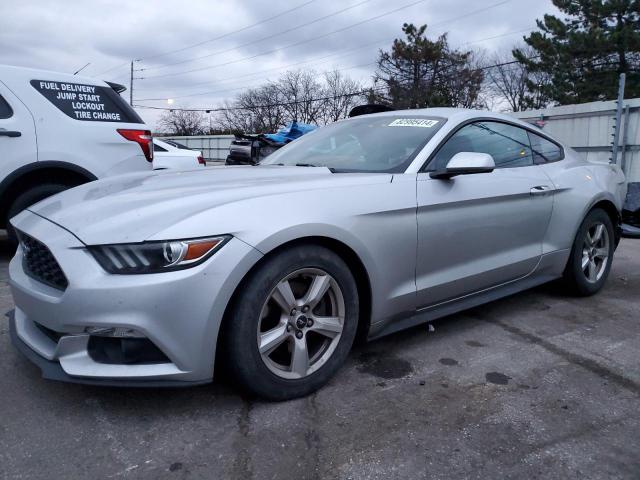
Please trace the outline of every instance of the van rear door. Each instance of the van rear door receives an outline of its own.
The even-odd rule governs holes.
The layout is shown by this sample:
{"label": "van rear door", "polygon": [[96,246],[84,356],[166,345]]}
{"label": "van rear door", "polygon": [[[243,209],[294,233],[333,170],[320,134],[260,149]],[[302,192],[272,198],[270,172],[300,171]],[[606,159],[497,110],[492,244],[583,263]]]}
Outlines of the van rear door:
{"label": "van rear door", "polygon": [[31,94],[29,106],[37,120],[40,160],[60,160],[81,166],[98,178],[125,173],[151,170],[152,152],[150,131],[138,114],[125,102],[116,89],[117,85],[91,79],[60,74],[55,76],[42,72],[38,72],[25,83]]}

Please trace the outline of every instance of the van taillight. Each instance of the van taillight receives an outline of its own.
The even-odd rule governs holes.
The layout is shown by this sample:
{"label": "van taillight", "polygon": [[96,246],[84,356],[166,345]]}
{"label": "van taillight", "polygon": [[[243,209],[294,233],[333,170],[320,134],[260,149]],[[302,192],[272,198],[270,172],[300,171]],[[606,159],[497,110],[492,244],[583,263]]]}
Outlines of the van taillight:
{"label": "van taillight", "polygon": [[199,155],[197,158],[198,163],[201,165],[206,166],[206,162],[202,155]]}
{"label": "van taillight", "polygon": [[150,162],[153,160],[153,155],[152,136],[150,130],[122,129],[117,129],[118,133],[128,140],[135,142],[139,144],[147,160]]}

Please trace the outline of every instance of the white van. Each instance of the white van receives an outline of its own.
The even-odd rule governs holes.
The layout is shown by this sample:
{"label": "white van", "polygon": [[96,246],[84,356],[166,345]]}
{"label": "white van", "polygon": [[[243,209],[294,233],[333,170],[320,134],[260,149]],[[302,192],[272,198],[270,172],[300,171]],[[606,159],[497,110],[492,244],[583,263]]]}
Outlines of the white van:
{"label": "white van", "polygon": [[126,87],[90,78],[47,71],[0,65],[0,229],[6,228],[11,241],[16,239],[8,220],[28,206],[63,190],[103,177],[132,172],[152,170],[153,152],[151,132],[138,115],[119,95]]}

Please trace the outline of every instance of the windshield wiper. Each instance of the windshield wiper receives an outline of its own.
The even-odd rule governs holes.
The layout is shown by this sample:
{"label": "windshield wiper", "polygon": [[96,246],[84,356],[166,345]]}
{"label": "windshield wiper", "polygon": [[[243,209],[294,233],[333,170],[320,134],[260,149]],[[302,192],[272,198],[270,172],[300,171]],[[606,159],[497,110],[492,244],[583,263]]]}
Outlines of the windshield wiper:
{"label": "windshield wiper", "polygon": [[[322,167],[326,168],[332,173],[336,173],[337,169],[323,165],[319,165],[307,163],[296,163],[295,166],[300,167]],[[272,164],[265,164],[268,166],[288,166],[283,163],[274,163]],[[255,164],[258,165],[262,165],[260,164]]]}
{"label": "windshield wiper", "polygon": [[332,173],[336,173],[336,171],[333,167],[329,167],[324,165],[319,165],[307,163],[296,163],[295,166],[302,167],[322,167],[326,168]]}

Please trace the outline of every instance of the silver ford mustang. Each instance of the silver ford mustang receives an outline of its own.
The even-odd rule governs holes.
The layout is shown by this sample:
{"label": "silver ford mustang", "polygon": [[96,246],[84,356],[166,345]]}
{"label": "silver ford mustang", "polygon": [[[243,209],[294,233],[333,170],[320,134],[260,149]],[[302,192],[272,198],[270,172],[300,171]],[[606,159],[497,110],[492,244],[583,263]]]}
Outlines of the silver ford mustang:
{"label": "silver ford mustang", "polygon": [[620,211],[626,191],[625,177],[617,166],[584,162],[573,151],[536,128],[505,115],[458,109],[428,109],[367,115],[332,124],[294,141],[256,166],[210,168],[203,171],[137,174],[90,183],[40,202],[12,219],[21,243],[10,265],[10,283],[16,306],[10,322],[13,343],[41,368],[46,378],[109,385],[192,385],[212,381],[215,367],[224,369],[238,386],[268,399],[286,399],[308,394],[327,382],[343,363],[357,335],[372,339],[560,278],[578,295],[592,295],[603,287],[619,237]]}

